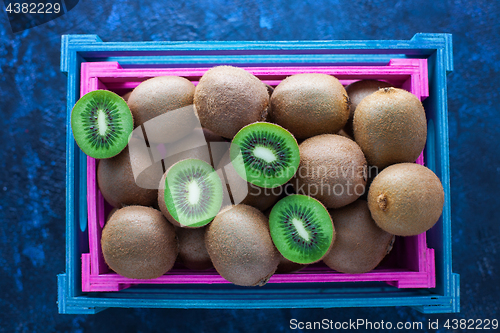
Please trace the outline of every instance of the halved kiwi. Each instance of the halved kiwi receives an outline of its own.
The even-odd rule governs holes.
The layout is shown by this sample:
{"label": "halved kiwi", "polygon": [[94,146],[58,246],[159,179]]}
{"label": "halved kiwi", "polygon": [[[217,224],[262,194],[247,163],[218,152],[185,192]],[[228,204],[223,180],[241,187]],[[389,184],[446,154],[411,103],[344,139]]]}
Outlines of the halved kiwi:
{"label": "halved kiwi", "polygon": [[230,154],[231,160],[236,171],[242,178],[255,185],[266,188],[273,188],[284,184],[291,179],[297,170],[300,159],[300,154],[297,142],[291,133],[278,125],[264,122],[258,122],[246,126],[239,131],[233,139],[230,150]]}
{"label": "halved kiwi", "polygon": [[194,228],[203,226],[211,222],[217,214],[221,208],[223,199],[223,192],[221,180],[211,165],[204,161],[193,159],[187,159],[176,163],[167,170],[162,179],[158,193],[158,203],[161,210],[167,219],[176,226]]}
{"label": "halved kiwi", "polygon": [[160,211],[149,207],[135,206],[129,206],[116,211],[106,223],[102,232],[101,245],[104,258],[109,267],[117,273],[128,278],[141,279],[152,279],[161,276],[173,267],[178,253],[178,246],[174,227],[168,223]]}
{"label": "halved kiwi", "polygon": [[335,229],[330,215],[325,207],[316,199],[303,195],[290,195],[279,201],[273,208],[270,215],[269,222],[271,237],[279,252],[287,259],[293,262],[303,264],[308,264],[316,262],[322,259],[327,253],[335,239]]}
{"label": "halved kiwi", "polygon": [[88,93],[81,97],[72,109],[71,118],[71,124],[73,135],[77,144],[84,153],[91,157],[98,159],[103,159],[115,156],[123,150],[127,145],[134,124],[132,114],[127,104],[122,97],[108,90],[96,90]]}

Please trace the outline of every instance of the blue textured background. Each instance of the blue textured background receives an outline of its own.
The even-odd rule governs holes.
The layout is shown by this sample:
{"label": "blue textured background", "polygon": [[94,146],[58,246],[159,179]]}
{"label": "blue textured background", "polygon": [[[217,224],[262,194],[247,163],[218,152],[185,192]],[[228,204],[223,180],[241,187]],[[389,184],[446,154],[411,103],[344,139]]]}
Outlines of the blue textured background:
{"label": "blue textured background", "polygon": [[[220,0],[154,1],[111,0],[95,1],[82,0],[74,9],[62,17],[41,26],[12,35],[5,13],[0,14],[0,143],[0,332],[92,332],[101,331],[124,332],[202,332],[223,331],[227,332],[288,331],[289,319],[311,321],[327,318],[339,321],[360,318],[376,321],[425,321],[437,318],[500,318],[500,219],[496,210],[500,207],[497,192],[500,187],[500,149],[498,144],[500,123],[500,105],[498,83],[500,68],[500,2],[488,0],[396,1],[251,0],[224,1]],[[176,40],[306,40],[329,39],[410,39],[416,32],[445,32],[453,34],[455,71],[448,77],[452,206],[453,271],[461,275],[461,314],[423,315],[409,308],[242,310],[212,310],[112,309],[93,316],[75,315],[58,315],[56,303],[56,275],[65,269],[65,76],[59,72],[61,34],[96,33],[105,41]]]}

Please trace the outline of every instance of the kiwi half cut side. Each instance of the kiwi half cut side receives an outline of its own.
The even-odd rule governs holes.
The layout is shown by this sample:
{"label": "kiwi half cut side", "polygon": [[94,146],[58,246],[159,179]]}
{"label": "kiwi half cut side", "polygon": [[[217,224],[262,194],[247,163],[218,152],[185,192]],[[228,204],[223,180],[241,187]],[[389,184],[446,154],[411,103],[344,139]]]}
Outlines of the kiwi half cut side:
{"label": "kiwi half cut side", "polygon": [[291,133],[282,127],[274,124],[263,122],[258,122],[246,126],[239,131],[232,140],[230,151],[230,155],[232,163],[236,171],[242,178],[255,185],[265,188],[273,188],[284,184],[293,177],[297,170],[300,160],[300,151],[296,140]]}
{"label": "kiwi half cut side", "polygon": [[89,156],[98,159],[103,159],[115,156],[123,150],[126,146],[133,129],[133,119],[132,114],[127,104],[123,98],[113,92],[106,90],[97,90],[88,93],[81,97],[72,109],[71,118],[71,124],[73,135],[77,144],[84,153]]}
{"label": "kiwi half cut side", "polygon": [[325,207],[316,199],[303,195],[290,195],[279,201],[272,209],[269,220],[270,231],[272,239],[279,252],[287,259],[293,262],[303,264],[308,264],[316,262],[320,260],[326,255],[333,243],[335,238],[335,229],[330,215]]}
{"label": "kiwi half cut side", "polygon": [[220,210],[222,205],[223,195],[222,184],[221,180],[210,164],[204,161],[193,159],[187,159],[176,163],[167,170],[163,178],[164,186],[160,186],[159,193],[159,205],[161,210],[170,222],[177,226],[194,228],[204,226],[212,221]]}

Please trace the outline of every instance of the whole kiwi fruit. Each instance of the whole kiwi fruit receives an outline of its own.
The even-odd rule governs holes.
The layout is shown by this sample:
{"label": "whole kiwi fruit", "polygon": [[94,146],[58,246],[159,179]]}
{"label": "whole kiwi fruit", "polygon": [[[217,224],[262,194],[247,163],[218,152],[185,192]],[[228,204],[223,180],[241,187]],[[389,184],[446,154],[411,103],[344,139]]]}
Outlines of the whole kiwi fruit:
{"label": "whole kiwi fruit", "polygon": [[[161,162],[151,164],[151,160],[146,150],[135,150],[131,156],[128,146],[121,153],[114,157],[100,161],[97,167],[97,178],[98,186],[105,200],[113,206],[118,208],[129,205],[156,206],[157,200],[157,186],[142,187],[137,184],[158,184],[163,174],[163,170]],[[138,176],[137,180],[135,179],[132,165],[144,165],[144,171]]]}
{"label": "whole kiwi fruit", "polygon": [[298,74],[290,76],[283,80],[275,89],[271,97],[271,119],[277,124],[287,129],[298,139],[303,139],[322,134],[333,134],[339,132],[345,125],[349,117],[349,104],[346,91],[338,79],[331,75],[311,73],[312,74]]}
{"label": "whole kiwi fruit", "polygon": [[213,267],[210,257],[206,249],[205,242],[205,237],[206,227],[198,228],[184,228],[176,227],[175,229],[178,240],[179,250],[178,260],[186,267],[193,270],[205,270]]}
{"label": "whole kiwi fruit", "polygon": [[367,164],[363,153],[358,145],[353,141],[340,135],[324,134],[307,139],[299,145],[300,153],[300,162],[298,170],[292,182],[295,189],[296,193],[310,196],[315,198],[322,202],[327,208],[339,208],[353,202],[357,199],[365,192]]}
{"label": "whole kiwi fruit", "polygon": [[202,126],[210,130],[216,134],[226,138],[232,138],[242,128],[247,125],[264,119],[266,115],[269,103],[269,95],[265,84],[252,74],[241,68],[230,66],[217,66],[205,72],[196,87],[194,98],[195,107]]}
{"label": "whole kiwi fruit", "polygon": [[115,212],[107,222],[102,232],[101,242],[102,250],[105,261],[112,270],[125,277],[137,279],[152,279],[163,275],[173,267],[178,253],[178,246],[174,228],[157,209],[139,206],[128,206]]}
{"label": "whole kiwi fruit", "polygon": [[421,102],[414,94],[398,88],[383,88],[364,98],[357,106],[353,121],[355,141],[359,144],[369,164],[382,169],[391,164],[415,161],[423,150],[426,142],[427,128],[425,112]]}
{"label": "whole kiwi fruit", "polygon": [[360,199],[349,205],[338,209],[334,209],[328,210],[331,216],[336,230],[336,240],[329,252],[322,260],[329,267],[339,272],[348,273],[364,273],[370,271],[375,268],[390,251],[394,242],[395,236],[379,228],[372,218],[366,201]]}
{"label": "whole kiwi fruit", "polygon": [[344,130],[348,135],[352,137],[354,136],[353,127],[353,119],[356,108],[362,99],[375,92],[381,88],[393,87],[393,85],[389,83],[384,81],[374,80],[360,80],[350,84],[345,88],[349,98],[350,102],[350,113],[349,118],[344,128]]}
{"label": "whole kiwi fruit", "polygon": [[233,206],[229,206],[222,210],[208,226],[205,235],[205,241],[206,247],[215,268],[222,277],[236,285],[245,286],[263,286],[275,272],[279,263],[280,256],[272,241],[269,231],[268,220],[260,210],[250,206],[240,204]]}
{"label": "whole kiwi fruit", "polygon": [[413,163],[402,163],[392,165],[381,171],[374,179],[369,189],[368,196],[368,204],[372,217],[380,228],[392,234],[403,236],[417,235],[424,232],[433,227],[441,215],[444,203],[444,190],[438,177],[429,169],[424,166]]}
{"label": "whole kiwi fruit", "polygon": [[[194,84],[185,78],[176,76],[160,76],[145,80],[138,85],[131,93],[127,102],[133,115],[135,128],[147,123],[146,130],[147,139],[151,142],[159,143],[175,141],[190,133],[199,123],[196,118],[193,106],[192,107],[195,88]],[[152,122],[147,121],[157,118]]]}

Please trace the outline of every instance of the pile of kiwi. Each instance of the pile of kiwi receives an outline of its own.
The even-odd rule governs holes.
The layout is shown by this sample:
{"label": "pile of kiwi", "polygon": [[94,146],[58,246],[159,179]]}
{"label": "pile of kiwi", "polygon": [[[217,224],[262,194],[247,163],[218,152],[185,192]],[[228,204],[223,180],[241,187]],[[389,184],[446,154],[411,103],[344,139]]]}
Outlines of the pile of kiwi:
{"label": "pile of kiwi", "polygon": [[[98,159],[97,178],[100,191],[108,204],[114,207],[103,229],[101,241],[104,258],[110,269],[126,277],[137,279],[152,279],[162,276],[175,266],[195,270],[215,269],[226,280],[240,286],[262,286],[275,274],[292,274],[312,264],[325,265],[337,272],[359,274],[375,269],[391,250],[396,236],[413,236],[429,230],[439,220],[444,204],[444,193],[440,180],[430,169],[414,163],[424,148],[427,136],[425,110],[416,96],[385,81],[361,80],[344,87],[333,75],[312,73],[293,75],[285,78],[276,86],[270,86],[244,69],[231,66],[217,66],[206,71],[196,87],[188,79],[174,76],[150,78],[122,97],[110,91],[101,90],[88,93],[77,102],[72,113],[71,124],[76,143],[89,156]],[[163,124],[165,114],[180,121]]]}

